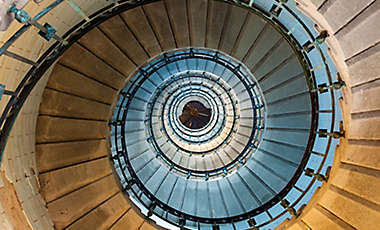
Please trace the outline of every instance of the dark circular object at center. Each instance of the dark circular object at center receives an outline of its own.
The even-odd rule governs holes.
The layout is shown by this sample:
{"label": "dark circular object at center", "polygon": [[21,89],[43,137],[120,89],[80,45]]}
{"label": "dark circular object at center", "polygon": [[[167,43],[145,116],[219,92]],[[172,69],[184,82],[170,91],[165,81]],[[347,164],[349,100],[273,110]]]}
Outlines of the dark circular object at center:
{"label": "dark circular object at center", "polygon": [[209,123],[211,116],[212,111],[211,109],[204,106],[201,102],[197,101],[189,101],[184,107],[182,111],[182,113],[179,117],[179,119],[183,125],[190,129],[195,129],[193,130],[199,129],[204,127]]}

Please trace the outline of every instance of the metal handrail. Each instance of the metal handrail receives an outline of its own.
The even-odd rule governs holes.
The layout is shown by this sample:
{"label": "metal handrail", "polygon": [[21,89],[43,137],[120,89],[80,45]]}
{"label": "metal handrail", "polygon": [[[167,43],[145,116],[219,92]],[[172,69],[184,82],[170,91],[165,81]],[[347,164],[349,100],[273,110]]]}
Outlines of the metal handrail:
{"label": "metal handrail", "polygon": [[[1,133],[0,138],[0,162],[2,157],[9,134],[20,110],[31,91],[46,71],[65,50],[84,34],[94,27],[112,16],[129,9],[147,3],[157,1],[155,0],[129,1],[116,1],[94,13],[74,26],[61,37],[67,41],[67,44],[57,42],[52,45],[35,61],[30,60],[25,57],[20,56],[13,53],[8,50],[11,45],[31,27],[31,24],[26,24],[15,33],[0,49],[0,56],[5,55],[31,65],[31,68],[18,85],[14,92],[6,91],[5,95],[12,96],[3,111],[0,120]],[[239,5],[259,14],[263,16],[272,24],[284,34],[288,35],[288,41],[296,44],[296,51],[302,54],[302,59],[313,83],[308,87],[317,89],[314,79],[315,75],[309,58],[309,54],[305,51],[297,40],[292,34],[293,28],[287,28],[272,14],[261,8],[254,0],[248,1],[224,0],[233,5]],[[312,33],[307,26],[287,4],[278,4],[274,0],[273,3],[279,5],[278,7],[291,14],[295,22],[300,25],[312,42],[316,40]],[[316,42],[315,46],[321,59],[327,75],[327,82],[331,85],[333,81],[332,76],[327,63],[327,59],[322,48]],[[334,132],[336,115],[335,106],[336,105],[334,92],[331,88],[329,92],[331,96],[331,107],[328,111],[331,115],[331,120],[330,133]],[[317,155],[322,157],[321,163],[316,169],[316,174],[319,174],[325,165],[326,160],[332,144],[332,137],[329,136],[325,152]],[[36,21],[61,4],[64,0],[56,0],[50,5],[31,19]],[[314,177],[298,198],[288,206],[295,207],[311,189],[317,179]],[[274,217],[270,216],[270,220],[255,226],[260,227],[269,224],[287,213],[286,209],[278,215]],[[314,93],[314,102],[318,102],[318,99]],[[312,133],[316,136],[316,130]],[[313,151],[311,147],[310,154]]]}
{"label": "metal handrail", "polygon": [[[315,177],[305,190],[304,190],[299,198],[289,206],[291,208],[295,206],[303,197],[308,191],[315,181]],[[260,227],[270,223],[277,219],[281,216],[285,214],[289,210],[284,210],[284,211],[275,217],[271,217],[271,220],[268,221],[257,226],[258,227]],[[309,61],[307,56],[305,52],[303,52],[302,55],[304,58],[305,68],[309,70],[312,69]],[[182,212],[181,217],[181,218],[193,220],[194,220],[198,219],[190,216],[184,215]],[[315,87],[315,80],[313,80],[309,83],[309,87],[312,89]],[[314,95],[313,100],[314,102],[318,102],[318,100],[315,96],[314,91],[310,89],[310,93]],[[316,133],[317,126],[317,122],[316,120],[313,124],[314,128],[315,126],[314,133],[315,135]],[[314,74],[312,71],[310,74],[310,79],[314,79]],[[163,204],[158,205],[164,207],[164,209],[171,209]],[[203,218],[203,221],[210,223],[213,221],[207,220]],[[308,151],[310,151],[310,153],[313,146],[308,146]],[[154,199],[154,195],[150,194],[147,196]],[[298,51],[302,50],[301,46],[298,44],[299,48]],[[323,161],[320,167],[321,168],[322,167],[324,162],[325,161]],[[175,209],[170,211],[176,213]],[[324,159],[326,158],[327,154],[325,154]],[[334,111],[334,107],[333,106],[332,111]],[[331,138],[330,137],[329,142],[331,142]],[[320,173],[320,170],[316,171]],[[214,218],[214,224],[216,220]],[[155,202],[160,203],[160,202],[155,201]],[[328,149],[325,151],[328,152]],[[333,127],[332,125],[332,129],[333,131]],[[198,218],[199,222],[200,218]],[[333,122],[331,123],[334,123],[334,119]],[[270,215],[269,212],[268,215]]]}
{"label": "metal handrail", "polygon": [[[9,51],[9,48],[27,31],[33,26],[29,23],[26,23],[3,44],[0,49],[0,56],[5,55],[32,66],[27,73],[22,79],[15,90],[16,91],[8,91],[3,95],[9,95],[11,98],[3,110],[0,119],[0,126],[1,130],[0,137],[0,162],[1,162],[10,132],[17,117],[26,99],[29,95],[34,87],[43,75],[59,56],[82,36],[97,25],[109,18],[124,11],[147,3],[154,2],[160,0],[145,0],[141,1],[127,0],[122,0],[113,2],[89,16],[90,21],[84,19],[67,31],[61,38],[67,42],[63,43],[58,41],[53,44],[35,61],[30,60],[26,57],[24,57]],[[64,0],[56,0],[31,19],[32,21],[36,21],[42,18],[61,4]]]}
{"label": "metal handrail", "polygon": [[[138,77],[128,86],[128,92],[122,91],[121,95],[122,100],[121,104],[123,108],[123,119],[119,120],[119,114],[117,120],[110,122],[115,126],[124,126],[129,106],[133,97],[136,93],[138,89],[143,83],[147,79],[154,73],[163,67],[170,63],[185,59],[199,58],[217,63],[233,72],[240,80],[245,85],[253,106],[256,108],[253,109],[254,113],[253,118],[254,122],[252,131],[247,144],[242,152],[232,161],[222,167],[211,170],[196,170],[188,169],[175,163],[163,153],[158,155],[170,166],[174,166],[175,169],[185,174],[206,178],[223,174],[244,161],[246,157],[252,153],[253,149],[257,149],[257,137],[262,127],[257,127],[258,122],[262,124],[261,109],[255,107],[258,103],[257,100],[259,97],[255,91],[251,92],[252,88],[251,85],[255,85],[237,66],[224,59],[222,59],[214,53],[207,53],[192,49],[187,52],[175,53],[169,56],[164,54],[162,58],[157,59],[152,65],[148,65],[144,70],[137,73]],[[162,152],[153,134],[149,134],[153,137],[151,141],[157,153],[161,153]],[[234,119],[234,123],[228,135],[225,139],[229,139],[235,127],[235,117]],[[222,142],[221,144],[205,152],[212,152],[224,145]],[[172,142],[177,148],[188,153],[188,150],[184,149],[173,142]],[[152,123],[148,121],[149,130],[153,130]],[[126,154],[127,149],[122,149],[123,153]],[[157,98],[154,98],[152,103],[154,104]],[[232,100],[232,96],[230,94],[230,100]],[[257,112],[260,116],[255,116]],[[153,119],[150,116],[148,120]],[[114,137],[118,137],[116,133]],[[166,129],[163,130],[167,133]],[[225,89],[227,93],[229,91]]]}

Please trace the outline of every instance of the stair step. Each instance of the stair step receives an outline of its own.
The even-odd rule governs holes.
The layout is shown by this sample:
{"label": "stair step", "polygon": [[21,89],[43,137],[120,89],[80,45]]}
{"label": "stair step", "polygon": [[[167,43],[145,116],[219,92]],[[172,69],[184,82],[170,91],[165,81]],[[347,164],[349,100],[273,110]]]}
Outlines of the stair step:
{"label": "stair step", "polygon": [[142,7],[136,7],[126,12],[121,14],[121,16],[124,20],[139,42],[149,55],[151,57],[155,56],[161,52],[161,48],[159,43],[154,32],[151,27],[148,20]]}
{"label": "stair step", "polygon": [[85,75],[114,88],[114,89],[118,89],[123,86],[123,84],[125,77],[108,65],[103,61],[93,54],[81,46],[75,43],[67,50],[60,60],[59,63],[69,67],[74,70]]}
{"label": "stair step", "polygon": [[[108,200],[75,222],[66,229],[71,230],[77,230],[89,228],[92,229],[107,229],[111,227],[129,208],[130,210],[130,205],[126,201],[124,195],[120,192]],[[148,230],[148,228],[145,229]]]}
{"label": "stair step", "polygon": [[133,33],[132,33],[123,20],[119,15],[117,15],[107,20],[98,26],[111,40],[115,42],[120,49],[137,65],[142,65],[149,57],[145,50],[140,44]]}
{"label": "stair step", "polygon": [[[49,115],[69,117],[76,118],[81,118],[99,120],[107,120],[110,106],[108,105],[74,96],[53,90],[47,89],[44,90],[42,98],[42,102],[40,106],[40,114]],[[70,102],[70,106],[67,106],[67,102]]]}
{"label": "stair step", "polygon": [[46,116],[39,116],[37,122],[38,128],[36,138],[37,143],[55,142],[68,141],[80,140],[91,139],[101,139],[106,137],[106,122],[86,120],[73,119],[61,118]]}
{"label": "stair step", "polygon": [[94,54],[121,74],[123,74],[126,78],[137,66],[130,60],[128,56],[125,55],[123,51],[118,48],[113,41],[108,38],[102,31],[97,28],[94,28],[81,38],[77,41],[84,47]]}
{"label": "stair step", "polygon": [[169,20],[169,18],[166,11],[166,7],[164,1],[160,1],[144,5],[144,11],[154,31],[161,46],[163,50],[170,50],[176,48],[176,42],[174,39],[173,34]]}
{"label": "stair step", "polygon": [[[105,85],[101,82],[96,81],[84,75],[70,69],[59,64],[55,65],[55,66],[47,84],[47,87],[70,94],[108,104],[111,104],[116,94],[116,90]],[[82,90],[84,85],[86,86],[86,90]]]}

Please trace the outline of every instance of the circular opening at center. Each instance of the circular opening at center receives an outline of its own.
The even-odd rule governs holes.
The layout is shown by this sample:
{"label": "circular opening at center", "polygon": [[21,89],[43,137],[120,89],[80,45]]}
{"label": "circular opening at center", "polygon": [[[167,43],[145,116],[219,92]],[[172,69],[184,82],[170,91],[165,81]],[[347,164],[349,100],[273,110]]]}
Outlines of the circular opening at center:
{"label": "circular opening at center", "polygon": [[209,123],[211,116],[212,111],[201,103],[202,102],[196,101],[189,101],[184,107],[182,111],[182,113],[179,117],[179,119],[184,126],[191,129],[200,129],[204,127]]}

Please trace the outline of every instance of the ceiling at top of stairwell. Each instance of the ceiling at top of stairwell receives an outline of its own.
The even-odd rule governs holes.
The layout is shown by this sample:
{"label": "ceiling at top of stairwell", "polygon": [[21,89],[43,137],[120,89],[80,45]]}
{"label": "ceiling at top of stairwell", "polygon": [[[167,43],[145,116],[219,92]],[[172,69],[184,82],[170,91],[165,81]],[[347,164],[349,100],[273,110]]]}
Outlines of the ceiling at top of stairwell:
{"label": "ceiling at top of stairwell", "polygon": [[178,116],[178,118],[184,126],[188,127],[187,128],[196,130],[205,127],[209,122],[211,117],[212,111],[211,107],[206,107],[203,103],[198,100],[194,99],[194,100],[187,102],[183,107],[181,115]]}

